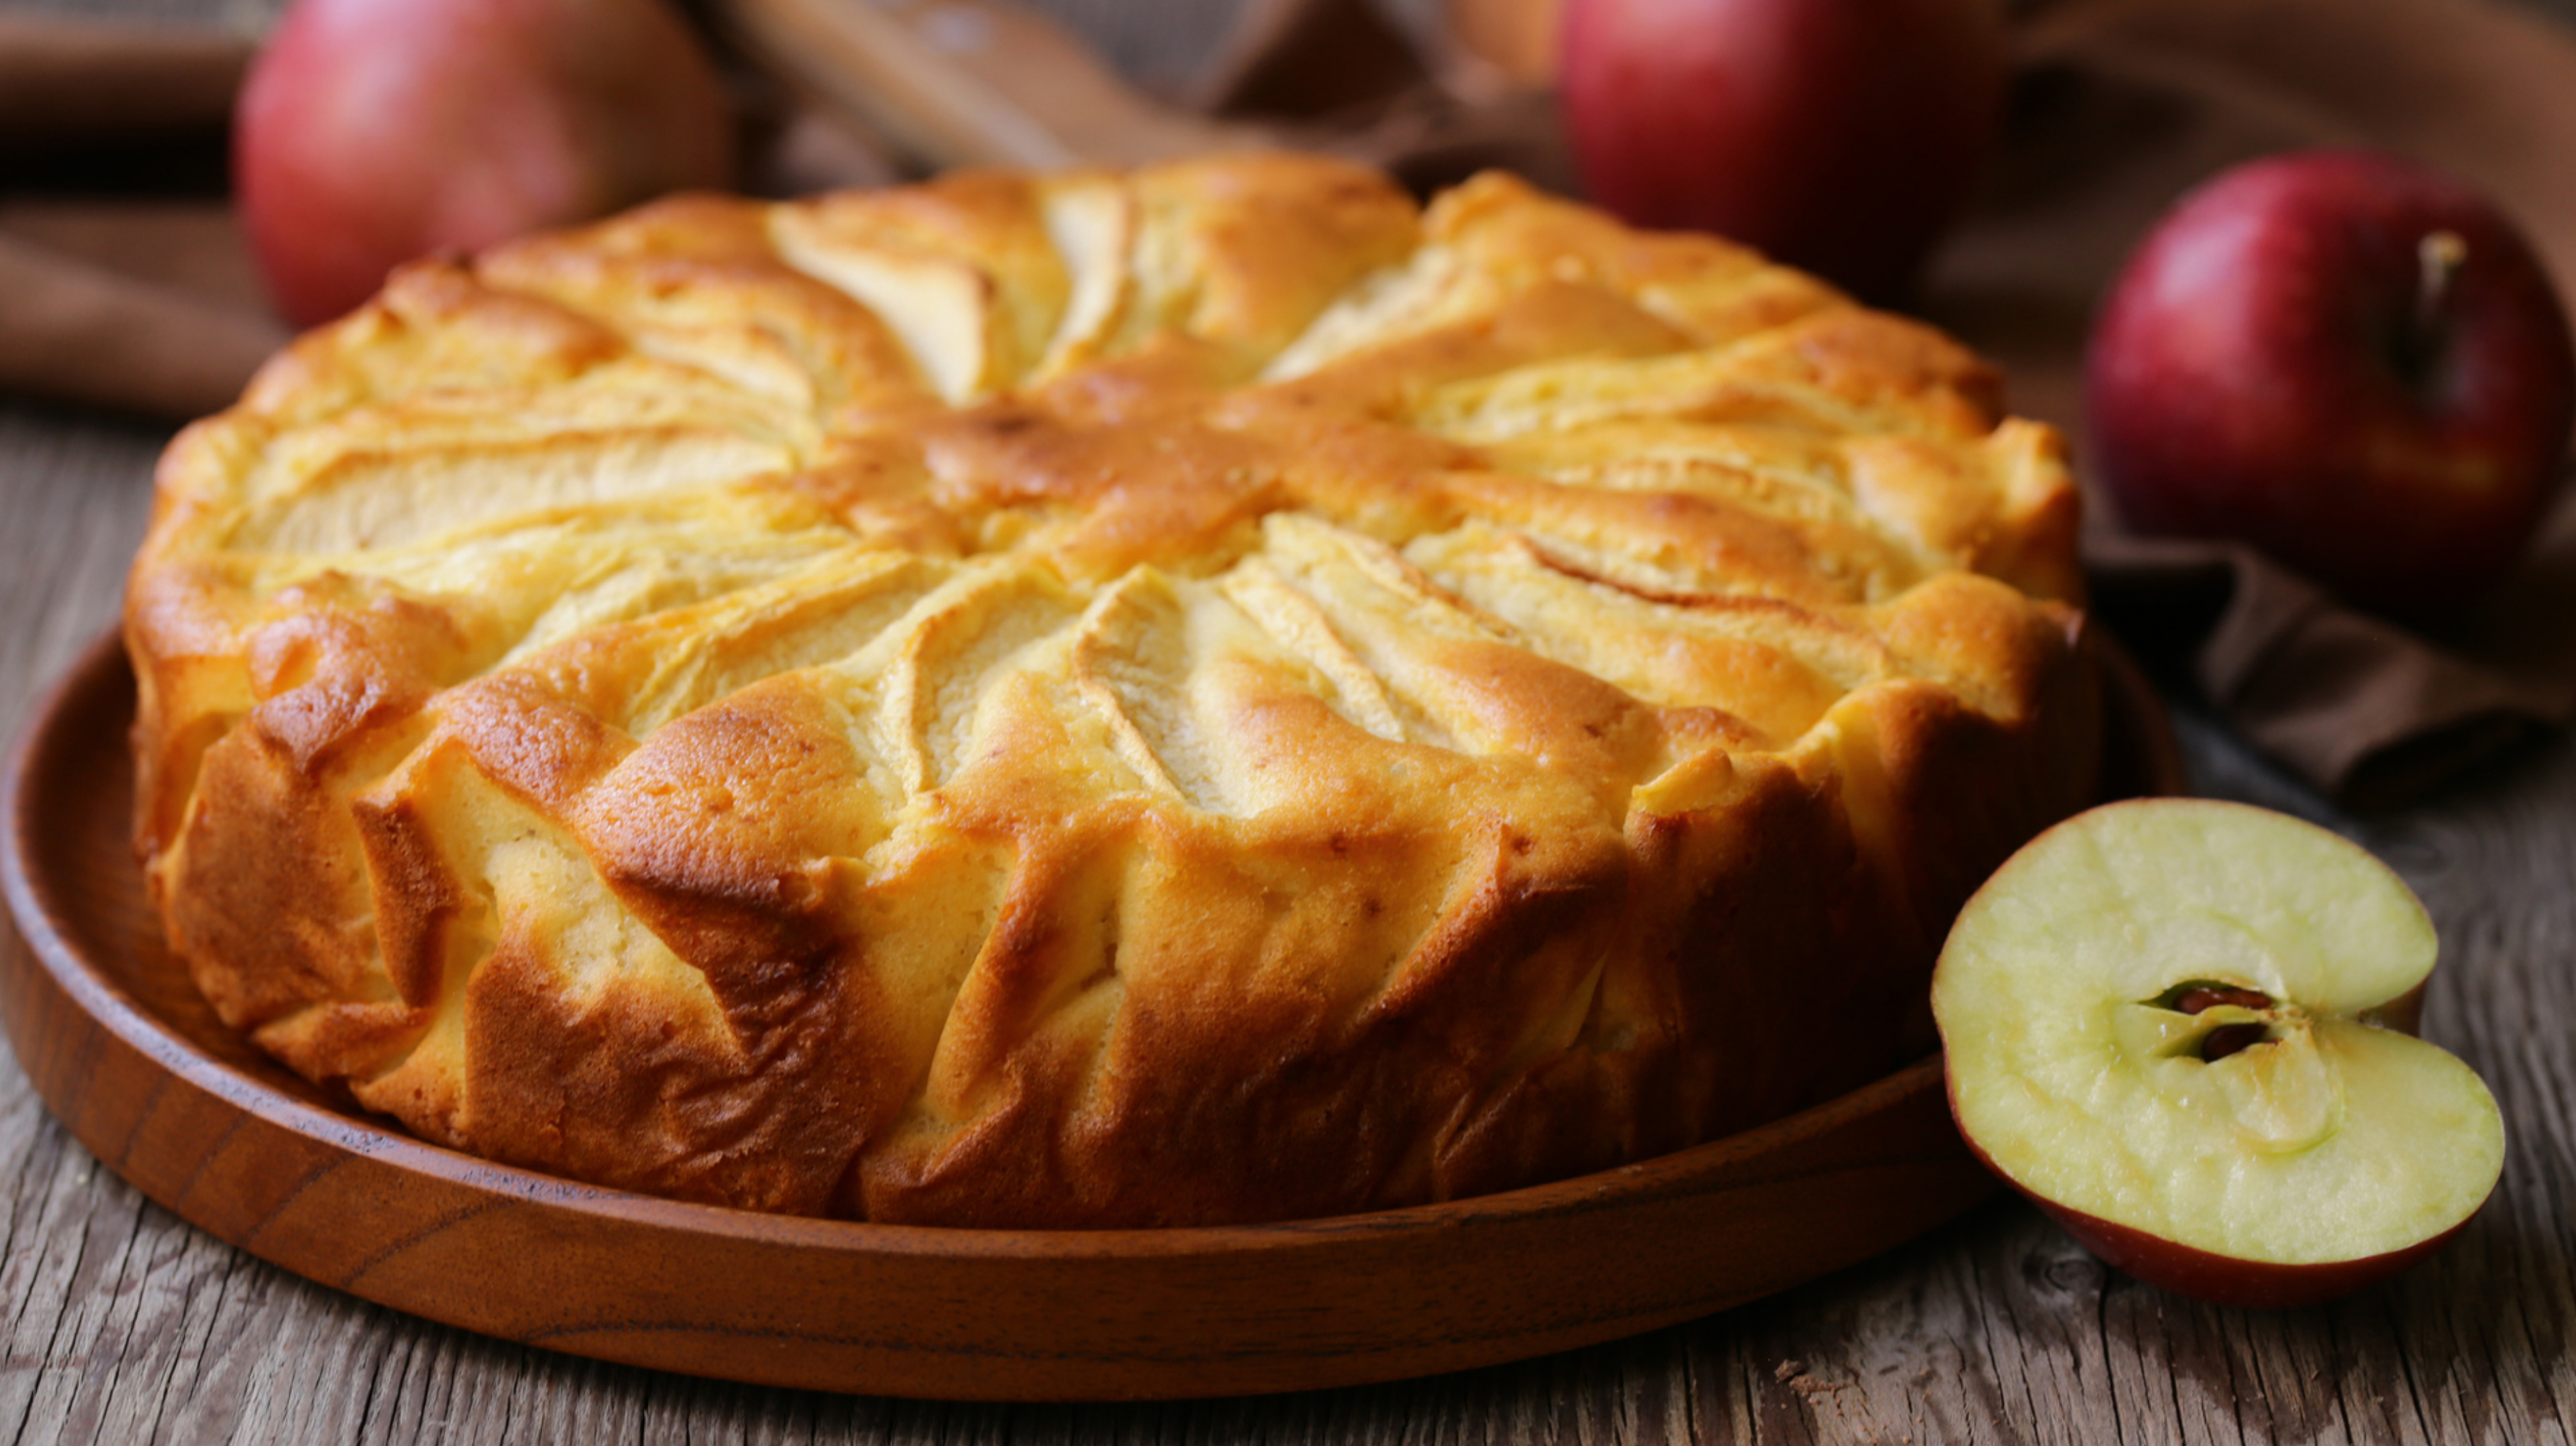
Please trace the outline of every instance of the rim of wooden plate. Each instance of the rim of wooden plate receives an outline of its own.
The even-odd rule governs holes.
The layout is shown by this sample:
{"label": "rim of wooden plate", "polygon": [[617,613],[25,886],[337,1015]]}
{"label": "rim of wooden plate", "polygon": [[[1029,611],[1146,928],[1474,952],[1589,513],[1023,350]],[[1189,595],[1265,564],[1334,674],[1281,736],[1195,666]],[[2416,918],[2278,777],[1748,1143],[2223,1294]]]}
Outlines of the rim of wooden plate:
{"label": "rim of wooden plate", "polygon": [[[1684,1151],[1593,1175],[1468,1200],[1281,1224],[1110,1231],[971,1230],[782,1217],[595,1187],[446,1150],[328,1099],[225,1033],[159,946],[127,839],[133,677],[114,633],[95,642],[28,720],[0,795],[9,823],[0,875],[26,949],[0,949],[0,1020],[39,1096],[85,1146],[150,1198],[217,1237],[324,1285],[456,1327],[610,1361],[764,1384],[937,1398],[1111,1400],[1243,1394],[1365,1383],[1503,1362],[1632,1334],[1739,1304],[1863,1260],[1948,1220],[1997,1189],[1957,1139],[1935,1056],[1789,1118]],[[2151,687],[2103,640],[2113,774],[2129,792],[2181,792],[2181,756]],[[128,986],[163,985],[158,1007]]]}

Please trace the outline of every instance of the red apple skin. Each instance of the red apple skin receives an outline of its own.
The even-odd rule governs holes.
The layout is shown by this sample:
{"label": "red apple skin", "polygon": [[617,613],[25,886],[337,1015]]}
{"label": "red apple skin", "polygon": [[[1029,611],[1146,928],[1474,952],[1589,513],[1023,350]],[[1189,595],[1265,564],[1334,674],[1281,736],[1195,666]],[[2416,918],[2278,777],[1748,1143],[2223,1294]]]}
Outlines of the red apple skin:
{"label": "red apple skin", "polygon": [[[2352,1260],[2291,1265],[2241,1259],[2215,1254],[2095,1217],[2024,1189],[1960,1128],[1960,1133],[1971,1154],[1998,1178],[2036,1205],[2080,1244],[2106,1264],[2160,1289],[2210,1303],[2247,1309],[2287,1309],[2322,1303],[2358,1292],[2405,1271],[2453,1239],[2475,1214],[2437,1235],[2392,1252]],[[1955,1092],[1950,1095],[1954,1125],[1959,1120]]]}
{"label": "red apple skin", "polygon": [[1873,302],[1899,299],[1968,193],[1997,135],[2008,68],[2000,8],[1991,0],[1569,0],[1561,34],[1560,82],[1565,118],[1582,178],[1593,199],[1635,225],[1714,231],[1823,276]]}
{"label": "red apple skin", "polygon": [[2358,1292],[2406,1270],[2451,1240],[2468,1222],[2397,1251],[2356,1260],[2293,1265],[2243,1260],[2213,1254],[2093,1217],[2035,1196],[2033,1200],[2074,1238],[2105,1263],[2161,1289],[2214,1304],[2253,1309],[2285,1309],[2317,1304]]}
{"label": "red apple skin", "polygon": [[[2416,165],[2366,152],[2324,150],[2258,160],[2225,173],[2179,202],[2130,259],[2096,325],[2087,356],[2087,434],[2096,469],[2129,524],[2146,533],[2243,539],[2353,601],[2411,619],[2459,613],[2515,561],[2550,501],[2576,412],[2576,372],[2565,315],[2535,255],[2499,210],[2465,185]],[[2436,303],[2424,306],[2423,239],[2445,230],[2460,239],[2461,259]]]}
{"label": "red apple skin", "polygon": [[684,24],[658,0],[296,0],[255,62],[238,103],[234,136],[235,191],[263,279],[283,316],[305,326],[342,314],[375,293],[393,265],[436,250],[472,250],[532,229],[591,218],[673,189],[729,185],[734,155],[731,115],[715,72]]}

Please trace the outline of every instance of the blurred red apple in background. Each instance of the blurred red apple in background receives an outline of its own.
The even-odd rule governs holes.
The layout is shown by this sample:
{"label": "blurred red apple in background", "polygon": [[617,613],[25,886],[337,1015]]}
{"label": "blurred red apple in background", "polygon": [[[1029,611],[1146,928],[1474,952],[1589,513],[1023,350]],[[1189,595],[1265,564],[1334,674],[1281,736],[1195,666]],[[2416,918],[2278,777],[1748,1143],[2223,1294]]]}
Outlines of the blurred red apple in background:
{"label": "blurred red apple in background", "polygon": [[2128,523],[2144,532],[2243,539],[2354,601],[2413,618],[2455,613],[2497,579],[2527,543],[2559,478],[2576,401],[2567,319],[2532,251],[2496,207],[2458,181],[2409,163],[2367,152],[2321,151],[2266,158],[2228,171],[2176,204],[2126,265],[2095,328],[2087,358],[2087,435],[2094,463]]}
{"label": "blurred red apple in background", "polygon": [[682,21],[658,0],[297,0],[256,61],[240,98],[235,131],[235,187],[253,248],[272,297],[289,320],[308,325],[343,313],[376,292],[391,266],[436,249],[473,249],[528,230],[597,216],[674,188],[726,186],[734,170],[731,114],[711,65]]}
{"label": "blurred red apple in background", "polygon": [[1966,197],[1998,131],[2007,70],[2006,40],[1996,0],[1568,0],[1558,64],[1566,122],[1585,186],[1594,199],[1633,224],[1715,231],[1878,301],[1899,296]]}

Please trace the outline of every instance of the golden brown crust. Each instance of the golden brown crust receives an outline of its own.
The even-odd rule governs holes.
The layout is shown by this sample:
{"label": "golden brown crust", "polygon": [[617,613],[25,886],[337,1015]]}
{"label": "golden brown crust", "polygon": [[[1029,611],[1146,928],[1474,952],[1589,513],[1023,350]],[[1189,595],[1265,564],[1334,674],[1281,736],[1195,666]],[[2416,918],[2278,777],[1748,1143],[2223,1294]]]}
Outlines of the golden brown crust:
{"label": "golden brown crust", "polygon": [[440,1141],[587,1180],[760,1208],[969,1225],[1163,1225],[1310,1216],[1476,1193],[1646,1157],[1774,1117],[1883,1072],[1914,1042],[1933,944],[1985,870],[2092,793],[2099,717],[2075,603],[2074,498],[2053,433],[2002,416],[1993,372],[1947,339],[1709,237],[1649,235],[1490,176],[1416,210],[1379,176],[1329,161],[1268,155],[1049,177],[989,173],[774,206],[702,196],[400,274],[369,308],[295,343],[230,411],[173,444],[126,613],[142,689],[137,830],[173,946],[223,1016],[287,1062]]}

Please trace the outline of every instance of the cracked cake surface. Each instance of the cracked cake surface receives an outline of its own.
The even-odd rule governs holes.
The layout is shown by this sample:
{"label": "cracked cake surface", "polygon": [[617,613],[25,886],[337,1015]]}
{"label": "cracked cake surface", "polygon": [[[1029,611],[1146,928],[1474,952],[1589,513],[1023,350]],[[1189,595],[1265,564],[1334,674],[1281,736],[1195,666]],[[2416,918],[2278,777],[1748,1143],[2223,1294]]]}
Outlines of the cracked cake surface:
{"label": "cracked cake surface", "polygon": [[2100,727],[2074,554],[2075,500],[2053,432],[2002,414],[1993,372],[1949,339],[1710,237],[1645,233],[1494,175],[1417,205],[1373,171],[1264,154],[1058,176],[988,173],[777,204],[700,196],[398,273],[369,306],[300,340],[167,452],[125,619],[139,681],[137,838],[171,946],[225,1020],[289,1066],[436,1141],[589,1182],[769,1210],[955,1225],[1120,1227],[1309,1217],[1481,1193],[1641,1159],[1781,1116],[1928,1050],[1925,981],[1952,912],[2014,845],[2092,800]]}

